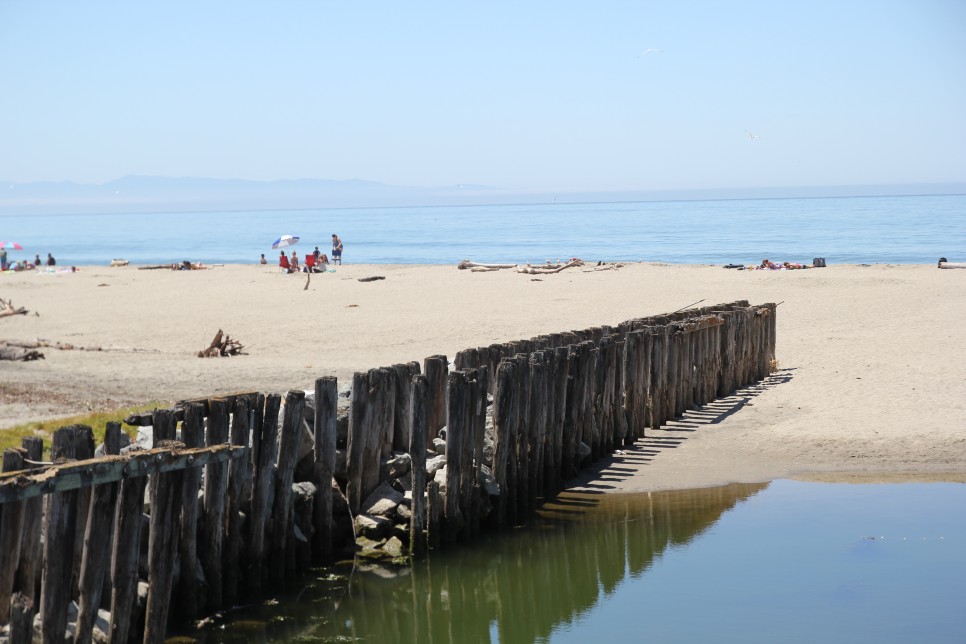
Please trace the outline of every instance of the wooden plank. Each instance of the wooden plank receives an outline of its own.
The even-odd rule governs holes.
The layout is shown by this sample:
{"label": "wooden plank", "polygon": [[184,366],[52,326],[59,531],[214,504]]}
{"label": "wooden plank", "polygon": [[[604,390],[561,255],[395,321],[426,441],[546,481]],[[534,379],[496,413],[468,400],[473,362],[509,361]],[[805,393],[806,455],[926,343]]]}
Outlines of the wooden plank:
{"label": "wooden plank", "polygon": [[[178,615],[187,620],[197,619],[200,614],[200,608],[204,603],[202,596],[204,574],[198,556],[198,544],[199,492],[201,488],[202,470],[199,466],[184,469],[183,486],[182,513],[180,519],[180,528],[179,551],[181,571],[177,596]],[[183,413],[182,432],[182,440],[187,448],[198,448],[203,446],[205,433],[203,411],[203,406],[197,403],[193,403],[186,406]]]}
{"label": "wooden plank", "polygon": [[336,461],[338,384],[336,377],[325,377],[315,380],[315,409],[314,424],[315,430],[314,453],[314,481],[317,487],[313,514],[315,530],[314,539],[314,552],[317,557],[328,557],[332,551],[333,523],[333,496],[332,487]]}
{"label": "wooden plank", "polygon": [[[143,640],[144,644],[158,644],[165,640],[174,575],[174,570],[180,531],[179,519],[181,511],[183,470],[160,474],[155,474],[149,479],[150,517],[148,556],[148,592],[145,611],[145,628]],[[158,441],[159,436],[176,436],[176,422],[174,413],[169,410],[158,410],[154,418],[155,444],[165,445],[164,441]]]}
{"label": "wooden plank", "polygon": [[422,375],[412,375],[411,380],[411,400],[408,408],[411,416],[409,424],[410,432],[409,452],[412,459],[412,497],[410,531],[410,551],[415,558],[425,555],[427,545],[425,532],[426,524],[426,504],[425,500],[426,484],[427,410],[428,389],[429,385],[427,378]]}
{"label": "wooden plank", "polygon": [[176,443],[168,447],[129,453],[118,456],[108,456],[82,461],[65,462],[44,468],[39,474],[14,473],[0,476],[0,504],[83,488],[150,474],[172,472],[191,467],[223,462],[248,455],[247,450],[225,445],[220,445],[192,450],[182,448]]}
{"label": "wooden plank", "polygon": [[[0,524],[0,553],[4,554],[0,562],[0,624],[5,624],[10,620],[11,600],[20,554],[26,508],[26,501],[18,501],[3,506],[2,524]],[[26,452],[20,448],[10,448],[4,451],[2,462],[3,472],[23,470],[25,466],[24,459]]]}
{"label": "wooden plank", "polygon": [[[105,578],[104,571],[109,565],[114,512],[119,483],[106,483],[94,487],[91,494],[87,525],[85,527],[83,557],[80,571],[78,613],[76,628],[76,644],[87,644],[92,641],[97,612],[101,605],[101,599]],[[118,454],[120,447],[120,424],[112,422],[107,424],[105,436],[105,453]]]}
{"label": "wooden plank", "polygon": [[435,549],[439,547],[442,540],[442,527],[443,503],[439,485],[435,480],[429,482],[427,486],[427,542],[430,549]]}

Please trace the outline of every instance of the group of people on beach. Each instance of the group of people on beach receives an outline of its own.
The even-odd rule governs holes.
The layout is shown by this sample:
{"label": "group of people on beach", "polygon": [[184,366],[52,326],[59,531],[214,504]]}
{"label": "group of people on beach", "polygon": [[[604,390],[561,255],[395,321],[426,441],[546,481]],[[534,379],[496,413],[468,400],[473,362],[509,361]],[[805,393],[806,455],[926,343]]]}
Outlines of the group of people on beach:
{"label": "group of people on beach", "polygon": [[772,262],[769,259],[765,258],[757,268],[758,269],[778,270],[783,269],[789,270],[794,269],[801,269],[812,268],[805,264],[785,262],[778,263]]}
{"label": "group of people on beach", "polygon": [[[292,250],[290,256],[287,256],[284,250],[280,251],[278,263],[279,267],[288,273],[323,273],[327,271],[330,263],[329,255],[320,252],[319,246],[315,246],[314,251],[305,255],[305,262],[301,267],[297,251]],[[343,245],[338,235],[332,233],[332,264],[341,264]],[[260,258],[260,264],[268,264],[264,252]]]}
{"label": "group of people on beach", "polygon": [[0,249],[0,271],[12,270],[16,271],[31,270],[38,269],[44,266],[51,267],[56,266],[56,261],[50,252],[47,257],[45,264],[41,259],[39,254],[35,255],[34,261],[32,263],[26,260],[23,260],[8,264],[7,254],[6,249]]}

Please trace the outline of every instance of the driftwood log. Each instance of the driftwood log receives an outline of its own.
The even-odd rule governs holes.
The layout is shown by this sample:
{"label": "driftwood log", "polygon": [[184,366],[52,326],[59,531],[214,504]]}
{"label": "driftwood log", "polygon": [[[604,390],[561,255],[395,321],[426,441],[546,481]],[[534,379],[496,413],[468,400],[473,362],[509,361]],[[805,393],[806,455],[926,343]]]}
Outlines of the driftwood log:
{"label": "driftwood log", "polygon": [[28,311],[23,307],[14,307],[11,300],[6,300],[0,299],[0,317],[5,317],[15,315],[26,315]]}
{"label": "driftwood log", "polygon": [[546,264],[535,265],[527,264],[522,265],[516,264],[493,264],[479,263],[464,259],[459,262],[458,267],[461,271],[468,269],[472,272],[483,272],[507,269],[512,269],[519,273],[530,274],[548,274],[557,273],[569,268],[584,266],[584,262],[578,258],[572,258],[564,263],[553,263],[548,261]]}
{"label": "driftwood log", "polygon": [[220,329],[219,329],[209,346],[205,349],[197,353],[197,357],[225,357],[243,354],[244,346],[238,341],[231,338]]}
{"label": "driftwood log", "polygon": [[0,360],[17,361],[29,361],[33,360],[44,359],[44,354],[33,349],[27,349],[16,346],[4,344],[0,344]]}

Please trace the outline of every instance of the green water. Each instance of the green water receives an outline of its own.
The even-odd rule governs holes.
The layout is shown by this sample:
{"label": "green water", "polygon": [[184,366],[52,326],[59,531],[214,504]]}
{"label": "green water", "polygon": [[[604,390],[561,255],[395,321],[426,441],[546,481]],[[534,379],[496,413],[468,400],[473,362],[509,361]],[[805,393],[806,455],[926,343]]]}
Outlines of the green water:
{"label": "green water", "polygon": [[487,538],[450,552],[438,552],[409,570],[346,565],[314,571],[274,600],[224,615],[194,635],[203,642],[327,642],[345,641],[454,643],[475,642],[850,642],[966,642],[966,485],[944,483],[855,485],[777,481],[772,483],[633,495],[564,495],[530,526]]}

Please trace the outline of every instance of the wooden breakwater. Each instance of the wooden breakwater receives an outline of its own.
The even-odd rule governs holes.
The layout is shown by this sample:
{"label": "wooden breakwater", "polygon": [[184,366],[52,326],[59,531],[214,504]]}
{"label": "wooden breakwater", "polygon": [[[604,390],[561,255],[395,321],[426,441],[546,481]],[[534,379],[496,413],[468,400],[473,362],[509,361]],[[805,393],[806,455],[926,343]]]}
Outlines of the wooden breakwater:
{"label": "wooden breakwater", "polygon": [[557,492],[583,465],[641,437],[646,429],[767,376],[775,356],[775,306],[738,302],[458,352],[451,371],[444,355],[354,374],[349,398],[339,397],[336,378],[319,378],[313,392],[292,391],[287,396],[251,394],[192,401],[127,420],[152,429],[153,449],[120,453],[120,426],[108,426],[104,457],[95,459],[91,429],[80,425],[57,430],[51,449],[53,465],[22,469],[41,460],[39,440],[27,438],[23,449],[7,451],[0,483],[0,621],[12,642],[32,641],[35,625],[43,641],[61,641],[68,627],[76,641],[162,641],[169,621],[184,622],[220,610],[346,545],[358,545],[368,553],[399,556],[470,538],[484,528],[521,523],[541,500]]}

